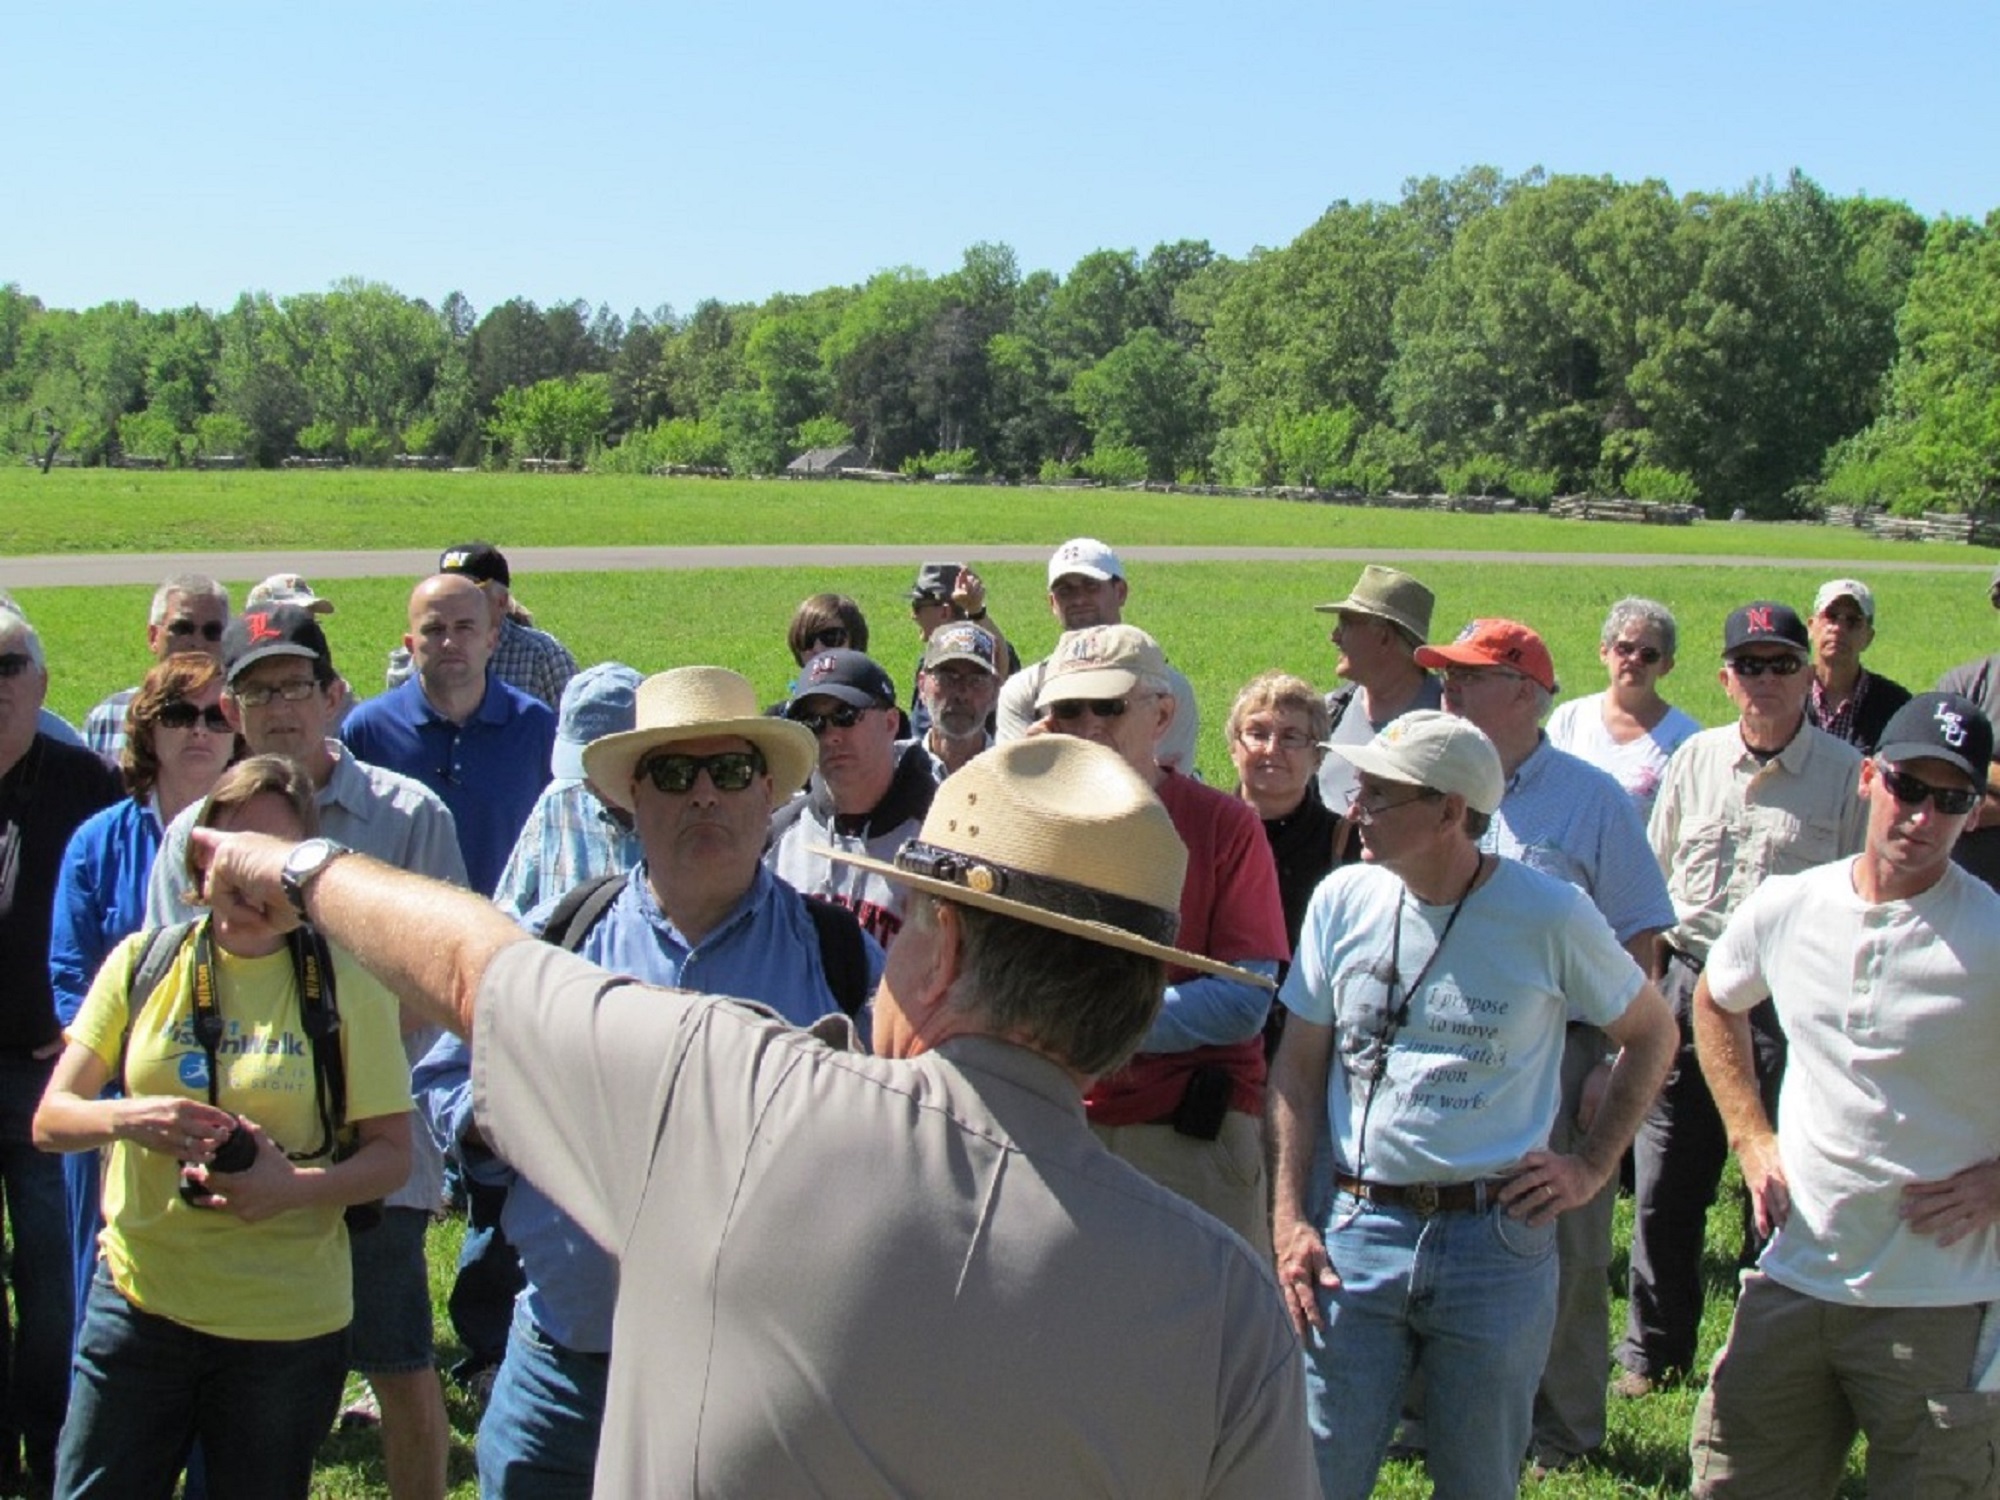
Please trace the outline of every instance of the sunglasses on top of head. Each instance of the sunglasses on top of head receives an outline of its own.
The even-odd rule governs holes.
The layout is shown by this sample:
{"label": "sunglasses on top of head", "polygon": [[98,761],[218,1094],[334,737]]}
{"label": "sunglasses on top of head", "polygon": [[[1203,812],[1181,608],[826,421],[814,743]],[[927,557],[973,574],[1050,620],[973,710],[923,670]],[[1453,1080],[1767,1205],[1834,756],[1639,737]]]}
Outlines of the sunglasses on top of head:
{"label": "sunglasses on top of head", "polygon": [[761,752],[753,749],[700,756],[675,752],[662,753],[649,757],[638,768],[638,775],[650,780],[659,791],[672,795],[683,795],[691,790],[701,772],[706,770],[717,791],[733,792],[745,789],[767,768]]}

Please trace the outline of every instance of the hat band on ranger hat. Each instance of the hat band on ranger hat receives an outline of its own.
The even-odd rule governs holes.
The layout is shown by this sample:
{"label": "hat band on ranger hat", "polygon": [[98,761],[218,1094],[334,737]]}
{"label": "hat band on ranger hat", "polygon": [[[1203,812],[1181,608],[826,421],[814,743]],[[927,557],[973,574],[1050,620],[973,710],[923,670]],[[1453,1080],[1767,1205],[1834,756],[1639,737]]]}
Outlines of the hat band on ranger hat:
{"label": "hat band on ranger hat", "polygon": [[894,856],[897,870],[950,884],[984,896],[1002,897],[1074,920],[1115,927],[1151,943],[1171,946],[1178,932],[1179,913],[1061,879],[996,864],[912,839]]}

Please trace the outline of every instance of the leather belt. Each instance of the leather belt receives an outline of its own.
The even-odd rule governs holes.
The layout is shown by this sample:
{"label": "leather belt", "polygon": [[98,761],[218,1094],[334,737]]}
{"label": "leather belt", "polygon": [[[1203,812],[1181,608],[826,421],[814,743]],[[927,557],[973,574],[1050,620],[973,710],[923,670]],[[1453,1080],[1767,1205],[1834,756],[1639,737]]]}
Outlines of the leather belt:
{"label": "leather belt", "polygon": [[1424,1183],[1397,1185],[1366,1181],[1343,1173],[1335,1173],[1334,1182],[1337,1189],[1379,1206],[1405,1208],[1425,1219],[1439,1212],[1482,1212],[1497,1201],[1497,1192],[1501,1184],[1496,1178],[1448,1184]]}

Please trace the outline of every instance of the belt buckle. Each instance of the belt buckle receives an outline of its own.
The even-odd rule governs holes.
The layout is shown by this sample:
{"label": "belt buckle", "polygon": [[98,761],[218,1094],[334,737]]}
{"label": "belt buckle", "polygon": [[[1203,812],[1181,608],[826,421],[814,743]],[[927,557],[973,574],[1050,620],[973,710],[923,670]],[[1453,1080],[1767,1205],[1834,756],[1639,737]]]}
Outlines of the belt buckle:
{"label": "belt buckle", "polygon": [[1436,1184],[1427,1182],[1410,1185],[1405,1191],[1406,1205],[1421,1218],[1429,1218],[1438,1211],[1440,1199],[1439,1190]]}

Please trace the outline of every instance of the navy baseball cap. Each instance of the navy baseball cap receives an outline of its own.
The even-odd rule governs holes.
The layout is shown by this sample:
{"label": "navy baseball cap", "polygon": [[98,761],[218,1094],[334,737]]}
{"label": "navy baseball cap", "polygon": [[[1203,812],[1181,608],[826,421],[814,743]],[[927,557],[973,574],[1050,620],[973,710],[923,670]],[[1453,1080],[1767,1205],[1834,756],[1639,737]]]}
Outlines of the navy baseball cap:
{"label": "navy baseball cap", "polygon": [[787,717],[796,717],[795,711],[801,699],[822,695],[859,708],[883,708],[895,706],[897,700],[895,688],[890,677],[871,657],[850,649],[833,649],[820,652],[809,658],[802,669],[786,711]]}
{"label": "navy baseball cap", "polygon": [[1754,601],[1738,608],[1729,615],[1725,627],[1724,656],[1728,657],[1739,650],[1752,645],[1777,645],[1786,647],[1801,656],[1810,655],[1810,643],[1806,626],[1795,610],[1785,604],[1769,601]]}
{"label": "navy baseball cap", "polygon": [[1953,693],[1927,692],[1915,695],[1893,715],[1884,728],[1875,753],[1879,760],[1895,763],[1923,758],[1943,760],[1964,770],[1977,785],[1984,786],[1994,750],[1994,729],[1984,712],[1971,700]]}

